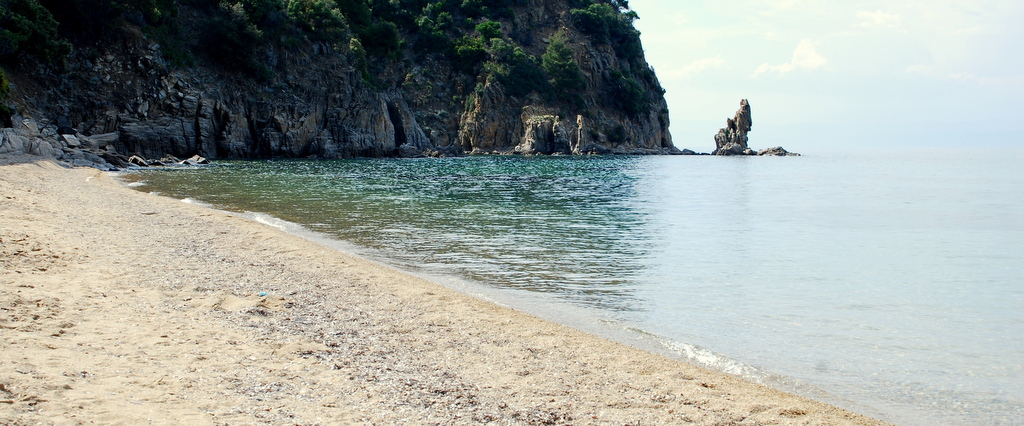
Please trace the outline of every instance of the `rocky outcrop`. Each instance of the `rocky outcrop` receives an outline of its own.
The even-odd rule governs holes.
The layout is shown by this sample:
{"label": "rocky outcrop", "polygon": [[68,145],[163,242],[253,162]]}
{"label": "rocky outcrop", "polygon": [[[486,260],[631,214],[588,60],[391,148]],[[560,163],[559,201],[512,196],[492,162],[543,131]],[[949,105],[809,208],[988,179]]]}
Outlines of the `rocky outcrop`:
{"label": "rocky outcrop", "polygon": [[726,127],[719,130],[715,137],[716,149],[711,155],[752,155],[753,151],[748,148],[748,140],[747,133],[752,129],[751,111],[748,100],[744,99],[740,101],[740,109],[736,112],[735,117],[727,120]]}
{"label": "rocky outcrop", "polygon": [[163,166],[196,166],[209,164],[209,160],[199,155],[194,155],[183,160],[170,155],[164,155],[155,159],[145,159],[136,155],[125,156],[119,153],[115,146],[120,138],[117,132],[87,136],[80,134],[60,134],[58,125],[49,123],[45,124],[15,115],[11,121],[18,124],[12,127],[0,129],[0,154],[27,155],[56,159],[70,166],[89,167],[107,171],[111,171],[129,168]]}
{"label": "rocky outcrop", "polygon": [[776,146],[778,147],[766,148],[758,151],[757,154],[759,156],[800,156],[800,154],[794,153],[789,152],[780,146]]}
{"label": "rocky outcrop", "polygon": [[721,129],[715,136],[716,150],[712,152],[712,155],[728,156],[739,155],[778,156],[799,156],[799,154],[791,153],[780,147],[769,148],[756,151],[748,147],[748,134],[752,128],[751,109],[748,100],[744,99],[740,101],[740,107],[732,119],[727,119],[726,127]]}

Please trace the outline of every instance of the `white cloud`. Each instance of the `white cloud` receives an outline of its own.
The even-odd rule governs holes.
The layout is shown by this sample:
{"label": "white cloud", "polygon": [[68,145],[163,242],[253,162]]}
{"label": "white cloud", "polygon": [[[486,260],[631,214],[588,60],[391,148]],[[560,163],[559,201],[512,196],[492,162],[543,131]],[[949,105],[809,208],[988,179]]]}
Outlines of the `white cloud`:
{"label": "white cloud", "polygon": [[857,12],[857,17],[862,19],[861,26],[866,27],[894,27],[898,25],[903,18],[897,14],[890,14],[879,10],[874,12],[860,11]]}
{"label": "white cloud", "polygon": [[717,56],[712,58],[704,58],[685,65],[669,73],[669,78],[675,79],[682,78],[686,78],[699,73],[705,70],[715,68],[722,68],[727,62],[721,58],[721,54]]}
{"label": "white cloud", "polygon": [[906,73],[920,76],[928,79],[942,81],[940,80],[973,83],[983,86],[1012,88],[1014,87],[1018,89],[1024,87],[1024,73],[1012,74],[998,77],[982,75],[976,75],[975,73],[964,71],[950,73],[931,65],[915,65],[907,68]]}
{"label": "white cloud", "polygon": [[798,45],[794,51],[790,62],[779,65],[772,65],[765,63],[758,67],[754,74],[756,76],[766,72],[776,71],[781,75],[799,69],[805,69],[810,70],[817,69],[823,66],[827,63],[827,59],[821,55],[815,50],[817,43],[805,38]]}

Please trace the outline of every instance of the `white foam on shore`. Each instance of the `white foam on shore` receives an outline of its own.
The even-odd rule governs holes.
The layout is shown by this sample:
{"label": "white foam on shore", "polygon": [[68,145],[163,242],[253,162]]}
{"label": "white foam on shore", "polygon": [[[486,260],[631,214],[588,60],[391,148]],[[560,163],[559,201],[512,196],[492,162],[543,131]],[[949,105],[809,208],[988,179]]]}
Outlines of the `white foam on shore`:
{"label": "white foam on shore", "polygon": [[286,230],[286,221],[277,218],[267,214],[261,213],[257,213],[247,212],[246,215],[252,220],[256,222],[276,228],[280,230]]}
{"label": "white foam on shore", "polygon": [[180,200],[181,202],[207,208],[212,208],[212,205],[203,202],[190,198],[187,197]]}
{"label": "white foam on shore", "polygon": [[[700,346],[661,337],[656,337],[661,344],[679,357],[693,364],[713,370],[740,377],[761,384],[768,384],[768,375],[759,369],[742,363],[706,348]],[[647,333],[642,330],[636,329],[637,333]]]}

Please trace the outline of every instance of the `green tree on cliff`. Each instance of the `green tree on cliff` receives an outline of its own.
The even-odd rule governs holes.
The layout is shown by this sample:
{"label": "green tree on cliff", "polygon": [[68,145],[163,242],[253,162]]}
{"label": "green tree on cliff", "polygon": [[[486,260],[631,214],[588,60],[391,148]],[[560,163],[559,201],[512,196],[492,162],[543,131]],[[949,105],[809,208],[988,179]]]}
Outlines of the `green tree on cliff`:
{"label": "green tree on cliff", "polygon": [[564,31],[560,31],[550,38],[550,43],[546,51],[542,56],[542,68],[550,77],[549,81],[558,95],[564,99],[571,99],[578,91],[583,89],[585,84],[579,67],[568,44],[567,37]]}

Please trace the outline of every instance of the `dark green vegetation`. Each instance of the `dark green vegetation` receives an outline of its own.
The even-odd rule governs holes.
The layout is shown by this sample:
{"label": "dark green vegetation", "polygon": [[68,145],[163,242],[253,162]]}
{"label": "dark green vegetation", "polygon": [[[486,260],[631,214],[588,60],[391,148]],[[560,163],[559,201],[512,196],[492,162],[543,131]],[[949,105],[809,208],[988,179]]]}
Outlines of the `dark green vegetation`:
{"label": "dark green vegetation", "polygon": [[292,51],[326,51],[346,57],[370,85],[383,86],[378,76],[390,70],[427,60],[446,65],[469,81],[486,81],[500,84],[508,95],[519,97],[538,95],[542,100],[577,107],[584,106],[580,93],[586,85],[578,63],[581,41],[593,47],[611,46],[620,62],[619,69],[596,80],[599,106],[616,108],[634,117],[650,110],[660,97],[661,88],[644,61],[638,33],[632,25],[637,16],[624,0],[568,0],[570,25],[587,39],[568,37],[564,31],[552,36],[545,52],[534,27],[525,25],[516,15],[532,2],[528,0],[71,0],[0,0],[0,62],[9,65],[31,61],[60,71],[73,49],[87,52],[103,41],[124,37],[136,29],[160,45],[163,56],[170,65],[183,68],[207,64],[269,83],[279,71],[274,54]]}
{"label": "dark green vegetation", "polygon": [[43,6],[36,0],[0,0],[0,58],[6,59],[19,52],[25,52],[36,56],[50,63],[63,64],[71,49],[70,43],[59,36],[57,32],[58,24],[48,9]]}
{"label": "dark green vegetation", "polygon": [[6,104],[2,103],[10,91],[10,86],[5,73],[1,67],[0,70],[0,123],[7,126],[10,120],[11,110]]}

